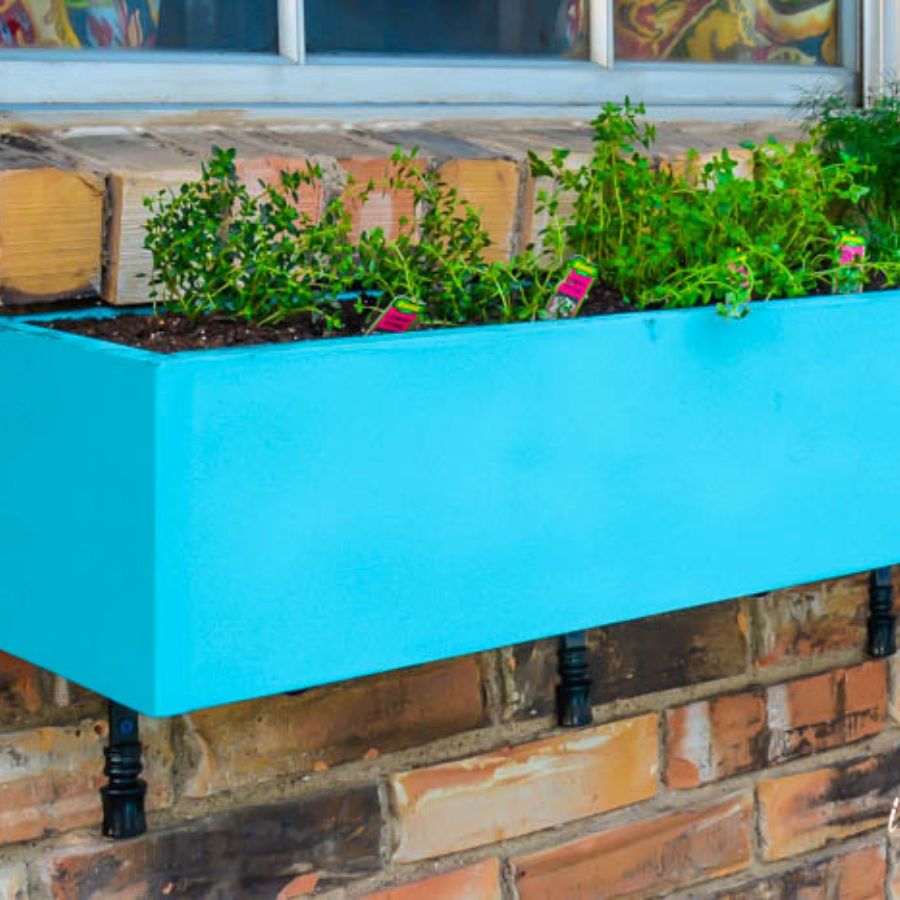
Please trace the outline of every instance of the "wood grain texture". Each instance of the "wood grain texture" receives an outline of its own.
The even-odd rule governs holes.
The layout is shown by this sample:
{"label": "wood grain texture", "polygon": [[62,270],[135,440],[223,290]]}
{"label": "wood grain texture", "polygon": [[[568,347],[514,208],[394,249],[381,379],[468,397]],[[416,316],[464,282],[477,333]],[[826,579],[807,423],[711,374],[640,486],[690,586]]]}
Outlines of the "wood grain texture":
{"label": "wood grain texture", "polygon": [[103,204],[103,179],[86,172],[68,171],[50,166],[15,166],[5,169],[0,159],[0,304],[7,305],[66,299],[98,293],[100,284]]}

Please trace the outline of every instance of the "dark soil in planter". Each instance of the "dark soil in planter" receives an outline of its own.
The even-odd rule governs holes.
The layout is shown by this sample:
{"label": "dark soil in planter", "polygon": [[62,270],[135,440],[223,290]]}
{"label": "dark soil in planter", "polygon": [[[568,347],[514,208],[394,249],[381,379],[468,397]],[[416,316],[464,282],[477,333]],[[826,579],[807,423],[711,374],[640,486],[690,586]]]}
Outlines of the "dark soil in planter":
{"label": "dark soil in planter", "polygon": [[[349,302],[343,314],[344,326],[341,332],[325,333],[325,324],[321,319],[315,320],[308,314],[295,316],[278,324],[262,326],[223,317],[211,316],[192,321],[182,316],[165,313],[156,316],[125,312],[120,316],[67,318],[41,321],[33,323],[49,328],[165,354],[183,351],[298,342],[320,339],[362,336],[372,313],[359,314]],[[624,302],[619,292],[602,285],[594,285],[579,314],[580,318],[627,312],[639,312],[637,308]],[[879,272],[865,288],[868,293],[887,289],[884,277]],[[812,291],[810,296],[831,295],[831,285],[823,284],[819,290]],[[420,325],[418,331],[439,327]],[[478,323],[466,323],[467,328]]]}
{"label": "dark soil in planter", "polygon": [[[306,314],[295,316],[278,324],[262,326],[221,317],[205,317],[193,322],[185,317],[166,313],[158,315],[126,314],[110,317],[64,318],[33,323],[52,329],[166,354],[180,351],[297,342],[322,338],[359,336],[364,334],[366,319],[349,304],[343,315],[345,328],[340,332],[325,335],[325,323]],[[596,285],[580,311],[580,317],[593,316],[635,310],[625,303],[618,292]]]}

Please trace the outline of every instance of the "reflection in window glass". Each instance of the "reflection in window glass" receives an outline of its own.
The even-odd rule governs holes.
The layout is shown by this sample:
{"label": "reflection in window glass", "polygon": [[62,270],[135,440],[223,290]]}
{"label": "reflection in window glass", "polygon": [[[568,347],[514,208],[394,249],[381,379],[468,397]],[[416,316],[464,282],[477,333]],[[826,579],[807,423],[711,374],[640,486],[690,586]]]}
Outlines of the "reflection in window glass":
{"label": "reflection in window glass", "polygon": [[227,50],[277,52],[277,0],[0,0],[0,47],[87,48],[145,48],[196,50]]}
{"label": "reflection in window glass", "polygon": [[654,61],[743,62],[815,65],[837,65],[838,0],[615,0],[615,45],[617,58],[627,60]]}
{"label": "reflection in window glass", "polygon": [[515,55],[583,58],[587,57],[587,0],[305,0],[307,50],[311,53],[345,52]]}

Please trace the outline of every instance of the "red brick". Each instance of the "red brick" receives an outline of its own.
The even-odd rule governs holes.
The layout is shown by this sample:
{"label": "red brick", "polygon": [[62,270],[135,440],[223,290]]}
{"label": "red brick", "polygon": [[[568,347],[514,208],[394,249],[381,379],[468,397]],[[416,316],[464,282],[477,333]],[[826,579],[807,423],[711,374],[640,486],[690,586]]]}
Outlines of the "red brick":
{"label": "red brick", "polygon": [[[540,193],[552,193],[554,186],[553,179],[543,177],[535,178],[529,174],[525,183],[521,232],[524,243],[533,243],[537,249],[541,249],[541,233],[550,223],[550,217],[547,212],[538,209],[538,198]],[[559,205],[558,218],[561,220],[572,215],[577,198],[577,192],[568,190],[560,192],[558,199]],[[566,158],[566,167],[570,169],[576,168],[590,161],[590,153],[573,152]]]}
{"label": "red brick", "polygon": [[645,715],[470,758],[396,775],[391,778],[392,800],[397,819],[399,844],[395,859],[406,862],[439,856],[539,830],[645,800],[656,792],[657,746],[656,715]]}
{"label": "red brick", "polygon": [[765,858],[769,860],[781,859],[818,848],[873,829],[886,827],[891,804],[900,787],[900,748],[889,753],[800,773],[762,781],[756,788],[760,810],[760,829],[763,840]]}
{"label": "red brick", "polygon": [[[14,843],[38,837],[49,831],[63,831],[96,823],[100,820],[99,788],[105,783],[103,750],[107,731],[105,722],[86,721],[77,727],[48,727],[0,736],[0,844]],[[149,809],[163,808],[172,802],[171,777],[172,759],[166,722],[146,723],[143,733],[146,751]]]}
{"label": "red brick", "polygon": [[887,697],[885,664],[880,661],[870,661],[859,666],[835,671],[770,687],[767,693],[770,762],[778,762],[850,743],[880,733],[884,727]]}
{"label": "red brick", "polygon": [[314,894],[321,878],[320,873],[312,872],[297,877],[291,880],[291,882],[281,889],[277,895],[276,900],[294,900],[299,897],[306,897]]}
{"label": "red brick", "polygon": [[827,900],[832,897],[838,900],[879,900],[885,896],[886,858],[885,846],[881,845],[857,850],[814,863],[806,863],[779,874],[714,894],[714,900],[804,900]]}
{"label": "red brick", "polygon": [[508,258],[512,250],[519,198],[519,169],[516,163],[503,159],[457,159],[446,163],[439,169],[442,180],[448,185],[457,189],[461,198],[471,204],[474,209],[480,213],[482,222],[492,241],[485,255],[490,261]]}
{"label": "red brick", "polygon": [[[254,193],[261,190],[260,181],[275,185],[280,185],[281,173],[306,172],[308,160],[278,156],[267,156],[269,157],[240,159],[236,161],[238,175]],[[298,202],[295,207],[301,212],[308,214],[313,220],[317,220],[321,214],[324,197],[324,189],[321,179],[310,185],[303,185],[298,193]]]}
{"label": "red brick", "polygon": [[[415,210],[412,190],[393,190],[387,186],[388,179],[397,171],[390,158],[374,158],[356,157],[339,161],[340,165],[354,181],[343,193],[352,217],[352,236],[356,240],[362,232],[382,228],[387,238],[393,238],[400,234],[403,227],[402,220],[412,224]],[[358,198],[370,180],[376,185],[365,204]]]}
{"label": "red brick", "polygon": [[298,875],[315,875],[306,881],[325,891],[378,870],[381,814],[375,785],[344,788],[273,805],[239,809],[196,820],[169,829],[153,829],[141,838],[123,842],[72,839],[66,846],[50,850],[35,866],[41,890],[61,900],[79,897],[102,898],[221,897],[274,897],[297,882]]}
{"label": "red brick", "polygon": [[[749,628],[744,601],[729,601],[616,624],[587,632],[594,704],[608,702],[738,675],[746,671],[749,660]],[[518,645],[512,655],[516,699],[520,718],[550,714],[555,708],[555,684],[557,669],[557,640]]]}
{"label": "red brick", "polygon": [[191,798],[305,772],[322,771],[337,763],[374,756],[372,751],[395,751],[478,727],[485,717],[479,665],[475,656],[462,658],[310,691],[295,697],[275,697],[197,712],[184,719],[187,757],[183,766],[184,793]]}
{"label": "red brick", "polygon": [[366,900],[502,900],[500,861],[494,857],[471,866],[416,882],[383,890],[366,896]]}
{"label": "red brick", "polygon": [[665,780],[668,786],[675,789],[692,788],[766,765],[766,705],[762,688],[742,693],[727,695],[686,705],[666,712],[666,759]]}
{"label": "red brick", "polygon": [[0,652],[0,724],[16,723],[26,715],[38,712],[43,707],[46,682],[45,673],[28,663],[13,656]]}
{"label": "red brick", "polygon": [[520,900],[583,900],[624,896],[647,897],[672,888],[683,887],[737,872],[749,866],[752,859],[752,801],[750,795],[740,795],[710,807],[674,813],[608,830],[568,844],[514,860],[516,883]]}
{"label": "red brick", "polygon": [[755,626],[757,637],[757,664],[763,668],[832,651],[864,648],[868,607],[868,572],[853,576],[825,581],[773,592],[754,600]]}

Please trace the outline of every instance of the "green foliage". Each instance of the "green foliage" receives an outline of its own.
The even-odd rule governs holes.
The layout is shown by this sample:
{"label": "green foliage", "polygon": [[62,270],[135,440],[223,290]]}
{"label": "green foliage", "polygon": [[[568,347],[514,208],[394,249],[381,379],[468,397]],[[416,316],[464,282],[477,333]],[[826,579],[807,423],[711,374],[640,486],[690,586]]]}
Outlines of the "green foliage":
{"label": "green foliage", "polygon": [[367,292],[382,292],[390,298],[404,295],[415,297],[425,304],[424,321],[434,324],[455,325],[471,322],[505,322],[536,317],[545,290],[542,285],[546,279],[530,253],[521,254],[511,262],[488,261],[485,255],[491,241],[478,212],[452,188],[442,182],[437,173],[420,164],[414,151],[409,154],[397,149],[392,158],[394,173],[385,184],[389,189],[410,192],[418,213],[415,223],[401,221],[400,235],[389,241],[381,228],[361,235],[358,249],[360,265],[359,284]]}
{"label": "green foliage", "polygon": [[[193,320],[204,315],[222,315],[266,325],[295,316],[309,316],[326,334],[341,330],[350,310],[369,323],[393,300],[405,295],[424,304],[423,322],[443,326],[545,318],[548,297],[572,255],[580,255],[599,266],[599,282],[641,308],[713,304],[723,316],[742,318],[751,300],[863,289],[875,276],[888,285],[900,282],[900,254],[885,252],[886,236],[875,253],[848,252],[853,222],[865,222],[869,241],[878,227],[896,243],[899,154],[895,154],[900,99],[893,93],[877,114],[842,110],[835,98],[819,110],[823,120],[811,140],[787,146],[772,139],[761,145],[746,144],[748,175],[742,175],[734,155],[725,150],[702,163],[692,150],[680,170],[653,158],[654,128],[643,120],[643,106],[607,104],[593,122],[593,152],[586,164],[571,165],[569,150],[553,150],[547,159],[529,154],[532,174],[551,186],[538,191],[538,207],[547,220],[539,243],[507,262],[491,258],[490,237],[477,211],[412,152],[395,151],[389,178],[355,185],[328,200],[318,218],[300,210],[300,193],[322,181],[322,172],[315,164],[252,190],[238,177],[234,150],[216,150],[198,180],[145,201],[151,212],[145,242],[153,257],[151,299]],[[365,204],[382,191],[409,192],[416,214],[391,237],[378,227],[353,239],[351,204]],[[889,150],[875,146],[882,129],[892,142]],[[338,299],[351,293],[358,298],[352,306]]]}
{"label": "green foliage", "polygon": [[859,108],[841,93],[812,96],[804,103],[811,128],[811,137],[818,143],[824,160],[833,163],[852,157],[865,166],[857,180],[869,189],[859,208],[859,225],[868,239],[871,257],[895,260],[900,259],[900,82],[893,82],[882,93],[872,97],[869,106]]}
{"label": "green foliage", "polygon": [[[530,154],[533,175],[552,180],[552,188],[539,193],[539,203],[551,221],[543,235],[544,253],[557,260],[573,253],[584,255],[600,266],[602,281],[639,306],[680,307],[716,303],[720,312],[731,317],[743,316],[750,298],[795,297],[816,292],[833,282],[835,246],[842,232],[835,215],[838,210],[857,208],[868,189],[857,180],[865,168],[848,156],[832,162],[818,154],[814,142],[801,142],[789,147],[772,139],[761,146],[744,145],[750,154],[750,177],[738,175],[738,162],[726,149],[701,166],[696,151],[688,154],[686,173],[652,161],[653,127],[642,121],[643,107],[626,102],[624,106],[607,104],[594,122],[594,152],[586,165],[569,166],[567,150],[555,150],[547,161]],[[559,219],[564,196],[572,197],[573,211],[569,219]],[[868,263],[863,276],[879,267]]]}
{"label": "green foliage", "polygon": [[234,150],[215,149],[199,180],[183,184],[174,196],[164,192],[145,201],[152,214],[147,224],[145,244],[153,256],[153,272],[150,279],[151,299],[163,303],[168,310],[195,319],[202,315],[224,315],[268,325],[305,311],[333,326],[339,323],[338,307],[333,299],[353,285],[356,273],[353,249],[350,239],[350,216],[342,201],[328,202],[319,221],[298,209],[300,188],[322,177],[318,167],[310,164],[304,172],[282,173],[279,185],[263,184],[259,193],[253,195],[237,176]]}
{"label": "green foliage", "polygon": [[447,326],[467,322],[509,321],[536,316],[545,276],[528,253],[511,262],[488,262],[484,254],[491,241],[476,211],[411,153],[396,152],[393,158],[395,173],[383,184],[372,182],[351,187],[352,202],[364,204],[380,190],[410,190],[419,214],[415,222],[402,221],[399,235],[389,240],[379,227],[352,241],[350,203],[341,196],[330,199],[318,220],[298,208],[301,188],[322,180],[321,168],[310,164],[303,172],[282,173],[278,185],[262,183],[255,194],[238,178],[234,150],[216,150],[197,181],[186,183],[174,194],[165,191],[145,201],[151,212],[144,243],[153,256],[150,297],[170,311],[194,320],[203,315],[224,315],[265,325],[307,313],[328,331],[340,330],[345,306],[335,299],[351,291],[362,292],[354,307],[371,321],[394,298],[407,295],[425,303],[424,321]]}

